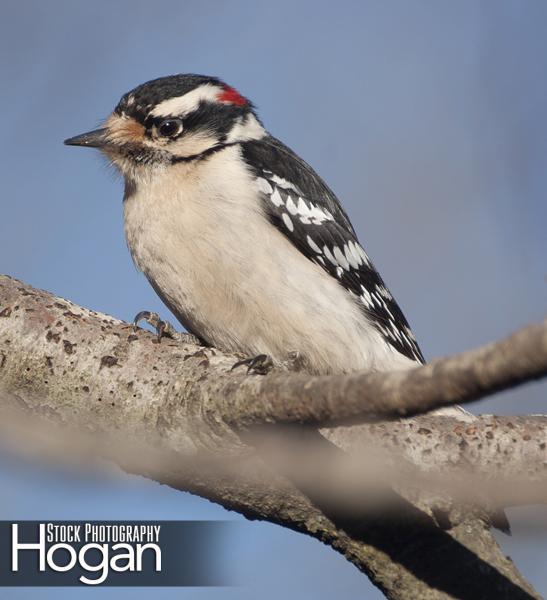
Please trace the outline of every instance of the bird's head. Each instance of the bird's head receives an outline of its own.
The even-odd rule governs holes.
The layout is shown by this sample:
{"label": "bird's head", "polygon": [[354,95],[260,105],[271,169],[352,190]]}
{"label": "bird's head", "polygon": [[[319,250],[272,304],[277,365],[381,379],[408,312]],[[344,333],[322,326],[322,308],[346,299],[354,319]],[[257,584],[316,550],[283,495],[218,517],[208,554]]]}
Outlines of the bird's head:
{"label": "bird's head", "polygon": [[233,88],[214,77],[190,74],[181,74],[160,78],[144,83],[124,95],[102,128],[67,139],[64,144],[71,145],[98,148],[128,177],[134,177],[136,173],[148,168],[198,160],[228,145],[262,137],[265,133],[249,101]]}

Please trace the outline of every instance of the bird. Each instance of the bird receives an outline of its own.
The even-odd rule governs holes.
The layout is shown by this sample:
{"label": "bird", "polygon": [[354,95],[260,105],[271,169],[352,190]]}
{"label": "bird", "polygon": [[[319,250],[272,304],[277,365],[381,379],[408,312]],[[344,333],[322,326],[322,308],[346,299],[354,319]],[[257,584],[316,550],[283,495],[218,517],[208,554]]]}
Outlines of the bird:
{"label": "bird", "polygon": [[[193,74],[178,74],[149,81],[124,94],[102,128],[64,140],[67,145],[99,148],[123,176],[125,183],[123,206],[126,241],[135,264],[186,330],[208,345],[249,357],[249,365],[282,364],[297,355],[300,368],[316,375],[409,368],[424,362],[423,355],[403,313],[362,246],[348,216],[335,194],[306,162],[266,130],[252,102],[219,78]],[[145,318],[157,325],[159,335],[174,328],[147,311],[140,312],[135,321]]]}
{"label": "bird", "polygon": [[[217,77],[193,74],[176,74],[149,81],[124,94],[103,127],[65,140],[66,145],[98,148],[121,173],[125,182],[123,202],[125,235],[133,261],[184,328],[204,344],[247,357],[234,365],[246,364],[258,373],[265,373],[271,365],[284,365],[296,356],[299,369],[318,375],[343,374],[359,371],[377,372],[412,368],[426,362],[406,318],[363,247],[348,216],[335,194],[308,163],[266,130],[251,101]],[[158,336],[174,334],[173,326],[149,311],[138,312],[135,324],[144,319],[156,327]],[[491,523],[509,533],[509,525],[502,510],[491,513]],[[436,411],[470,421],[474,417],[457,406]]]}

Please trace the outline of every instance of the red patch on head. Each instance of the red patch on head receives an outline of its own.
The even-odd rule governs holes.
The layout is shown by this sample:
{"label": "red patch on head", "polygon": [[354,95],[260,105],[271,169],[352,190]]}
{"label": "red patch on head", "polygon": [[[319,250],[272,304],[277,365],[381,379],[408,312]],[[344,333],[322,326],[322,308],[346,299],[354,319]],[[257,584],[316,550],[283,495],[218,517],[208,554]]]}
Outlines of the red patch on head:
{"label": "red patch on head", "polygon": [[234,104],[238,106],[243,106],[248,104],[248,100],[241,95],[238,91],[231,87],[225,86],[222,92],[217,96],[217,101],[225,103]]}

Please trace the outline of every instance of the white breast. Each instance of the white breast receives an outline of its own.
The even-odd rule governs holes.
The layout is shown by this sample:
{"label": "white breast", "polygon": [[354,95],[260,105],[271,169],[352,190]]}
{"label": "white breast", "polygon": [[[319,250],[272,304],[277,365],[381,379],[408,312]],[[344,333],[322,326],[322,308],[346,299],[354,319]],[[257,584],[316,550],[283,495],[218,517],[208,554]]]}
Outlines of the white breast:
{"label": "white breast", "polygon": [[173,166],[158,172],[148,181],[138,183],[136,192],[124,202],[126,238],[134,260],[169,307],[186,328],[213,345],[252,356],[261,353],[269,354],[276,361],[284,361],[289,351],[299,351],[312,371],[322,373],[403,367],[415,364],[391,348],[368,322],[348,292],[334,279],[300,253],[263,215],[254,181],[239,157],[238,147],[230,147],[200,162]]}

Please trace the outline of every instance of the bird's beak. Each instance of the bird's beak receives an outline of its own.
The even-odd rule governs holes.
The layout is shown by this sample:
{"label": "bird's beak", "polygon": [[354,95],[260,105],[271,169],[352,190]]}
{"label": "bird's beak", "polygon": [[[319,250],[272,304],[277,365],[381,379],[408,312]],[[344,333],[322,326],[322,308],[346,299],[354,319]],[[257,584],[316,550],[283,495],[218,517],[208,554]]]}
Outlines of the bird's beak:
{"label": "bird's beak", "polygon": [[85,133],[65,140],[64,143],[66,145],[79,146],[95,148],[103,148],[108,142],[107,138],[108,128],[103,128]]}

